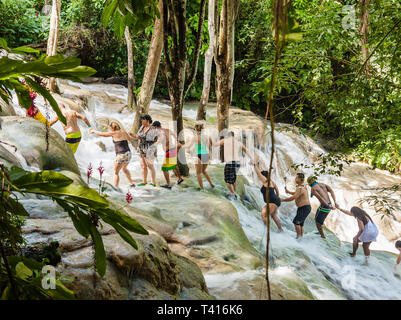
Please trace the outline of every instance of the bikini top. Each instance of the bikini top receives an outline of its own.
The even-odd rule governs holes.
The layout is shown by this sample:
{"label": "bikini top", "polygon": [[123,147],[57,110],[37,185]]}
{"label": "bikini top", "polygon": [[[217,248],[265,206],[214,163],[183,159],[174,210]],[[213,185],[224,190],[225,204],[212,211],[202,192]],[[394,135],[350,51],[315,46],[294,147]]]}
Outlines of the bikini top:
{"label": "bikini top", "polygon": [[130,151],[129,145],[127,140],[118,141],[114,141],[113,139],[113,142],[115,146],[115,153],[118,154],[125,154],[125,153]]}

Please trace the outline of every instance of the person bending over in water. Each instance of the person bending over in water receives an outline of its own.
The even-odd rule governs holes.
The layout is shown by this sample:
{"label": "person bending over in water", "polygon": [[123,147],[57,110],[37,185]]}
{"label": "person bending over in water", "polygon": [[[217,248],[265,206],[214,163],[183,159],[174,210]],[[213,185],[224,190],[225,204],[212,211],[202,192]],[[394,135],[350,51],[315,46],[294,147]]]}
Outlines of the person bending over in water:
{"label": "person bending over in water", "polygon": [[[80,129],[78,125],[77,119],[79,118],[85,122],[89,128],[92,128],[87,118],[83,115],[75,111],[71,110],[67,110],[64,105],[60,104],[59,106],[61,112],[66,119],[66,125],[62,124],[64,131],[66,135],[66,142],[75,155],[76,152],[82,137]],[[50,127],[59,120],[57,116],[54,120],[50,122]]]}
{"label": "person bending over in water", "polygon": [[121,129],[120,125],[116,122],[111,122],[110,127],[111,131],[105,132],[101,132],[90,129],[89,133],[104,137],[112,137],[115,146],[115,150],[116,156],[114,164],[114,184],[117,188],[120,181],[119,174],[122,169],[127,178],[131,186],[134,187],[135,185],[132,180],[130,173],[127,167],[132,157],[128,142],[130,139],[130,137],[125,130]]}
{"label": "person bending over in water", "polygon": [[[263,196],[263,198],[266,204],[263,209],[261,213],[263,222],[266,226],[267,222],[267,205],[269,205],[269,209],[270,215],[276,224],[280,232],[282,231],[282,227],[280,221],[278,217],[278,208],[280,207],[281,203],[279,196],[279,191],[277,185],[271,179],[269,187],[268,184],[268,171],[261,171],[257,168],[256,163],[253,163],[255,171],[259,179],[262,181],[263,185],[260,190]],[[268,187],[269,193],[269,204],[267,204],[266,193]]]}
{"label": "person bending over in water", "polygon": [[240,160],[242,155],[242,151],[244,152],[252,159],[251,155],[243,143],[235,139],[235,135],[233,131],[229,131],[225,138],[213,144],[213,145],[218,146],[224,146],[224,159],[225,163],[224,174],[224,179],[231,194],[234,199],[237,199],[236,190],[236,185],[237,175],[239,170],[241,166]]}
{"label": "person bending over in water", "polygon": [[399,251],[399,254],[396,261],[396,266],[394,267],[397,267],[401,262],[401,240],[398,240],[395,244],[396,249],[400,250]]}
{"label": "person bending over in water", "polygon": [[195,129],[196,133],[189,142],[181,146],[186,149],[190,149],[194,143],[196,147],[197,156],[195,166],[197,179],[201,190],[205,189],[204,188],[202,178],[202,173],[206,178],[213,189],[214,185],[210,177],[206,171],[210,158],[209,153],[210,148],[211,150],[212,143],[211,138],[206,135],[202,134],[203,128],[203,124],[196,124]]}
{"label": "person bending over in water", "polygon": [[370,252],[369,248],[372,242],[372,241],[376,241],[379,231],[377,227],[374,223],[369,215],[363,210],[358,207],[352,207],[350,211],[342,209],[337,204],[337,208],[342,212],[355,218],[356,218],[358,224],[359,230],[355,237],[353,239],[353,252],[349,255],[354,258],[358,249],[359,243],[360,242],[364,243],[362,244],[365,256],[365,263],[367,264],[370,256]]}
{"label": "person bending over in water", "polygon": [[[180,172],[177,166],[177,136],[170,130],[166,128],[162,128],[160,121],[154,121],[153,126],[161,133],[161,139],[158,139],[162,142],[165,153],[166,152],[164,161],[161,168],[167,183],[166,185],[161,185],[161,187],[171,189],[170,180],[170,176],[169,171],[173,170],[177,178],[177,185],[183,182]],[[171,135],[174,139],[170,139]],[[178,143],[178,148],[180,145]]]}
{"label": "person bending over in water", "polygon": [[[335,194],[331,187],[323,183],[318,183],[316,177],[310,176],[307,181],[311,188],[311,197],[316,196],[320,203],[320,205],[316,212],[315,219],[316,226],[321,237],[325,239],[325,235],[323,229],[324,222],[331,210],[334,209],[335,211],[336,199]],[[329,192],[333,200],[332,203],[330,199]]]}
{"label": "person bending over in water", "polygon": [[156,187],[156,174],[154,166],[154,161],[157,156],[157,151],[156,142],[160,135],[157,129],[151,125],[153,121],[150,115],[145,115],[141,117],[141,126],[136,135],[131,133],[130,132],[130,136],[135,139],[139,139],[138,147],[138,151],[140,155],[140,162],[142,170],[143,182],[137,185],[139,186],[145,186],[147,183],[148,169],[151,174],[151,186]]}
{"label": "person bending over in water", "polygon": [[291,192],[285,186],[285,190],[287,193],[292,195],[291,197],[284,199],[281,198],[281,201],[285,202],[289,202],[294,200],[298,208],[297,213],[293,221],[297,235],[297,239],[302,237],[304,232],[304,222],[310,213],[311,209],[308,192],[306,187],[304,183],[305,181],[305,177],[303,173],[297,173],[295,180],[296,184],[296,192]]}

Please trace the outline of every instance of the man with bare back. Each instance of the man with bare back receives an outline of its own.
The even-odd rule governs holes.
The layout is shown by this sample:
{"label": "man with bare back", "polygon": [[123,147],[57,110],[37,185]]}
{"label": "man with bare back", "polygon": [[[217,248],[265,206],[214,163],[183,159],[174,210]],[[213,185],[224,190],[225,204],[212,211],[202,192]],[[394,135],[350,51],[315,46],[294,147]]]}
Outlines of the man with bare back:
{"label": "man with bare back", "polygon": [[296,216],[293,221],[297,235],[297,240],[303,236],[304,228],[304,222],[310,213],[311,211],[311,207],[309,199],[309,195],[307,189],[305,185],[305,177],[303,173],[297,173],[295,180],[296,184],[296,191],[291,193],[285,186],[285,191],[293,196],[285,199],[281,199],[282,202],[289,202],[295,200],[296,206],[298,207]]}
{"label": "man with bare back", "polygon": [[[65,141],[74,153],[76,152],[82,137],[80,129],[77,120],[78,118],[82,120],[87,124],[89,128],[92,128],[87,118],[83,115],[73,110],[67,110],[61,103],[59,107],[61,112],[66,119],[66,125],[62,124],[66,137]],[[55,119],[50,122],[50,127],[59,120],[57,116]]]}
{"label": "man with bare back", "polygon": [[[320,203],[320,206],[317,211],[315,217],[316,226],[321,237],[325,239],[325,235],[323,231],[323,226],[324,222],[331,210],[335,209],[336,204],[336,200],[334,192],[331,187],[323,183],[318,183],[316,177],[310,176],[307,181],[311,188],[311,197],[316,196]],[[333,202],[330,201],[330,196],[331,195]]]}

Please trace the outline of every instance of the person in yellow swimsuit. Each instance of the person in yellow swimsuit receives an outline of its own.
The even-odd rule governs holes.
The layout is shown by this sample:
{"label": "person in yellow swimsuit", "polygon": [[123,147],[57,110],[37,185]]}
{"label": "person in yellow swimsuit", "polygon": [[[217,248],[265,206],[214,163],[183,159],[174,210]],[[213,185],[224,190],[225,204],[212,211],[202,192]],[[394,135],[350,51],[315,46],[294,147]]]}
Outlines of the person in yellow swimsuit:
{"label": "person in yellow swimsuit", "polygon": [[[78,118],[82,120],[87,124],[89,128],[92,128],[86,116],[83,115],[75,111],[71,110],[67,110],[64,105],[60,104],[60,110],[66,119],[66,125],[62,124],[64,130],[66,135],[66,142],[69,146],[75,155],[76,152],[82,137],[80,129],[77,122]],[[52,125],[58,121],[58,116],[52,122],[51,120],[50,125]]]}

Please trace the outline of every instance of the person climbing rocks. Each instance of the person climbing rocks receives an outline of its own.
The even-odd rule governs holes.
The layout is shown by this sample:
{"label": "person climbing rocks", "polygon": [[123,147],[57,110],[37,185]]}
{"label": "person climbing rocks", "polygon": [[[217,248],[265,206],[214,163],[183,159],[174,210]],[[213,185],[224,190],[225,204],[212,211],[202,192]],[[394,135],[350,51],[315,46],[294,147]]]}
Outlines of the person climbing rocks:
{"label": "person climbing rocks", "polygon": [[206,171],[210,158],[209,151],[211,150],[212,142],[211,138],[203,133],[204,127],[202,123],[196,123],[195,126],[195,135],[185,144],[181,147],[189,150],[195,143],[196,152],[197,156],[195,164],[196,176],[201,190],[204,190],[204,187],[202,177],[202,173],[209,183],[212,188],[214,188],[214,185],[209,175]]}
{"label": "person climbing rocks", "polygon": [[29,91],[30,98],[31,100],[31,105],[29,109],[26,109],[26,116],[32,118],[41,122],[45,124],[46,125],[51,126],[56,122],[55,119],[49,122],[47,118],[43,116],[39,109],[35,104],[35,100],[37,97],[37,93],[32,90],[26,83],[24,79],[20,80],[20,81]]}
{"label": "person climbing rocks", "polygon": [[[278,215],[278,208],[280,207],[281,203],[279,196],[279,190],[277,186],[273,180],[270,180],[270,185],[268,185],[268,171],[260,171],[255,163],[253,163],[255,171],[258,177],[263,184],[260,190],[262,194],[264,201],[266,204],[262,210],[261,215],[262,215],[262,219],[265,225],[267,224],[267,206],[269,206],[270,215],[277,226],[280,232],[282,231],[282,227]],[[269,203],[267,204],[266,194],[267,192],[267,187],[269,191]]]}
{"label": "person climbing rocks", "polygon": [[[77,119],[80,119],[84,121],[90,129],[91,125],[88,120],[87,117],[73,110],[67,110],[63,104],[60,104],[59,107],[61,112],[66,119],[66,125],[62,124],[64,131],[66,135],[66,142],[73,152],[75,154],[80,143],[82,136],[80,129],[78,125]],[[59,120],[57,115],[54,120],[50,122],[50,127]]]}
{"label": "person climbing rocks", "polygon": [[245,152],[252,160],[252,157],[249,152],[247,148],[241,142],[236,139],[234,131],[230,131],[226,134],[225,138],[213,144],[215,146],[224,146],[224,160],[225,164],[224,173],[224,179],[228,188],[231,193],[231,197],[236,200],[237,199],[236,190],[236,186],[237,174],[241,167],[241,163],[240,160],[242,156],[242,152]]}
{"label": "person climbing rocks", "polygon": [[152,126],[156,128],[159,131],[161,139],[157,140],[162,142],[163,148],[165,152],[165,159],[163,163],[161,168],[167,184],[160,186],[164,188],[170,189],[172,188],[170,184],[170,173],[171,169],[175,174],[177,178],[177,185],[182,184],[183,180],[180,174],[177,164],[177,150],[181,145],[177,141],[177,137],[174,132],[166,128],[162,128],[160,121],[155,121]]}
{"label": "person climbing rocks", "polygon": [[285,185],[285,189],[286,193],[293,195],[287,199],[279,198],[283,202],[289,202],[295,200],[297,208],[297,213],[293,221],[297,235],[296,238],[299,239],[303,237],[304,229],[304,223],[311,211],[311,207],[309,199],[309,195],[307,189],[305,185],[305,175],[302,173],[297,173],[295,180],[296,186],[296,191],[294,192],[289,191]]}
{"label": "person climbing rocks", "polygon": [[120,179],[119,174],[122,169],[129,182],[131,187],[136,187],[131,177],[131,175],[127,167],[132,157],[131,151],[128,143],[131,139],[127,132],[116,122],[111,122],[109,126],[112,131],[105,132],[101,132],[91,129],[89,131],[90,134],[95,134],[102,137],[112,137],[115,148],[116,157],[114,163],[114,183],[115,187],[119,186]]}
{"label": "person climbing rocks", "polygon": [[137,185],[140,186],[145,186],[147,182],[148,171],[150,171],[151,177],[151,186],[156,187],[156,174],[154,166],[154,161],[157,156],[157,149],[156,142],[160,135],[159,131],[151,125],[153,121],[151,115],[145,115],[141,117],[141,126],[136,134],[130,133],[131,137],[139,140],[138,146],[138,150],[140,157],[140,163],[142,170],[143,182]]}
{"label": "person climbing rocks", "polygon": [[373,241],[376,241],[379,231],[377,227],[371,218],[365,211],[360,208],[356,206],[352,207],[350,211],[342,209],[337,204],[337,208],[342,212],[355,218],[356,218],[358,224],[359,230],[355,237],[353,239],[353,250],[350,254],[351,257],[355,257],[357,250],[358,250],[359,242],[362,242],[362,246],[364,251],[365,257],[365,262],[367,265],[370,255],[370,251],[369,247]]}
{"label": "person climbing rocks", "polygon": [[[309,176],[307,182],[311,188],[311,197],[315,196],[319,201],[320,205],[316,212],[315,216],[315,220],[316,226],[321,237],[325,239],[326,238],[323,229],[324,222],[331,210],[335,210],[336,200],[335,194],[331,187],[326,184],[319,182],[317,182],[317,178],[313,176]],[[332,198],[332,202],[330,199],[330,194]]]}
{"label": "person climbing rocks", "polygon": [[400,265],[401,261],[401,240],[397,240],[399,241],[396,241],[395,246],[396,248],[399,252],[399,254],[397,258],[395,267],[398,267],[396,266]]}

